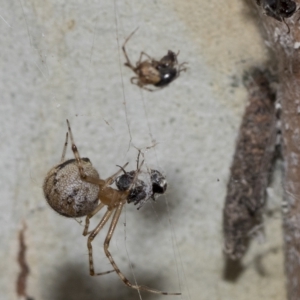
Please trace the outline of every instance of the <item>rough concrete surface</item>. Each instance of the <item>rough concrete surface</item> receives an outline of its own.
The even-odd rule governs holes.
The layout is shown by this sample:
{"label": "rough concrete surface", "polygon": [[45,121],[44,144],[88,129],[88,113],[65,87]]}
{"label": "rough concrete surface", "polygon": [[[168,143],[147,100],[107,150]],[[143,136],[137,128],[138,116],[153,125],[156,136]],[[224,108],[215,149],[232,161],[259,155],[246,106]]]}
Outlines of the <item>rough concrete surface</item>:
{"label": "rough concrete surface", "polygon": [[[16,282],[20,273],[20,264],[17,259],[20,248],[19,232],[25,226],[24,241],[27,248],[24,257],[29,268],[26,283],[26,295],[36,300],[139,299],[139,294],[124,285],[115,273],[93,278],[89,276],[86,238],[82,236],[82,224],[60,216],[50,209],[43,197],[42,186],[46,172],[60,160],[66,131],[66,118],[70,120],[76,143],[82,156],[89,157],[103,179],[113,174],[118,166],[130,161],[129,170],[135,169],[137,152],[135,147],[143,148],[158,144],[146,152],[145,163],[166,172],[169,185],[167,195],[137,211],[133,205],[126,205],[111,245],[111,251],[119,267],[129,279],[148,286],[170,292],[182,291],[182,296],[164,296],[141,292],[141,299],[240,299],[285,299],[280,215],[276,210],[280,205],[280,180],[278,175],[269,191],[269,203],[276,213],[265,218],[266,240],[264,244],[253,243],[243,262],[239,276],[224,276],[224,259],[222,251],[222,212],[231,162],[238,130],[247,99],[247,94],[241,80],[243,73],[252,67],[264,65],[267,56],[254,13],[243,1],[165,1],[73,1],[50,1],[2,0],[0,14],[1,102],[0,111],[1,199],[0,204],[1,240],[0,263],[0,299],[25,299],[17,294]],[[169,50],[180,51],[179,62],[188,61],[189,69],[167,88],[151,93],[130,84],[131,70],[123,66],[124,58],[120,47],[126,37],[139,25],[138,30],[127,45],[128,53],[134,63],[142,50],[159,59]],[[110,270],[111,266],[103,252],[103,242],[107,227],[94,240],[95,265],[98,272]],[[67,156],[74,157],[69,146]],[[96,216],[93,225],[101,217]]]}

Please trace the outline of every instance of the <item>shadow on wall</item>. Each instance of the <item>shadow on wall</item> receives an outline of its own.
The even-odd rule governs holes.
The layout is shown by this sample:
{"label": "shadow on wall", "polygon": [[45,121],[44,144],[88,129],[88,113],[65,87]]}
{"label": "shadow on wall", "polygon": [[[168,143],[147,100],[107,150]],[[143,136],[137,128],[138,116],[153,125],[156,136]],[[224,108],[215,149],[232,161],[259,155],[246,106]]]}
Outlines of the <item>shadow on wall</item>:
{"label": "shadow on wall", "polygon": [[247,265],[243,265],[241,260],[232,260],[228,258],[225,257],[224,259],[223,280],[231,282],[236,282],[242,275],[244,271],[252,265],[254,266],[254,268],[259,276],[263,277],[271,275],[267,273],[267,267],[264,260],[270,255],[275,255],[280,251],[280,247],[274,247],[272,248],[267,250],[255,256],[253,260],[248,263]]}
{"label": "shadow on wall", "polygon": [[234,282],[240,277],[243,272],[244,272],[245,268],[242,264],[240,260],[237,260],[235,261],[228,258],[225,258],[225,264],[223,272],[223,278],[225,281]]}
{"label": "shadow on wall", "polygon": [[[64,265],[58,272],[57,280],[48,292],[46,298],[60,300],[98,300],[102,299],[109,300],[129,300],[140,299],[139,295],[137,291],[126,286],[115,273],[96,277],[92,277],[87,274],[86,269],[82,269],[82,265]],[[138,278],[140,276],[136,276],[139,284],[144,284],[154,288],[161,286],[162,282],[161,278],[158,276],[154,279],[147,278],[147,276],[143,276],[143,278]],[[148,300],[157,299],[157,295],[142,291],[142,300]]]}

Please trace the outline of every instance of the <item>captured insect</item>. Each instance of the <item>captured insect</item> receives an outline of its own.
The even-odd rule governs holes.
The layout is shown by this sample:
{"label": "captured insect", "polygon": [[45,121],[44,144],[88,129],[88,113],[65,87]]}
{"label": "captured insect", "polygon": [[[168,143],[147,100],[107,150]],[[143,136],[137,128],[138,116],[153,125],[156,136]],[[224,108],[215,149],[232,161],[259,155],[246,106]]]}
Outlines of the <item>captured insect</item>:
{"label": "captured insect", "polygon": [[[159,194],[163,194],[168,186],[165,178],[158,170],[151,170],[147,180],[140,179],[142,162],[136,171],[125,172],[125,167],[129,164],[127,163],[117,172],[106,179],[101,179],[97,171],[88,158],[81,158],[77,147],[75,144],[69,121],[67,120],[68,129],[62,155],[61,162],[55,166],[48,172],[44,181],[43,188],[45,197],[50,206],[58,213],[64,216],[74,218],[86,216],[85,225],[83,235],[88,237],[89,268],[91,276],[107,274],[115,271],[117,274],[126,285],[137,290],[143,290],[157,294],[168,295],[181,295],[181,293],[170,293],[157,290],[141,285],[136,285],[130,282],[120,270],[116,264],[109,250],[109,245],[117,224],[124,205],[133,202],[139,205],[138,209],[151,198],[154,199]],[[93,258],[92,242],[100,231],[109,220],[113,216],[104,243],[104,251],[114,270],[95,274]],[[93,230],[89,231],[90,219],[106,206],[107,210],[99,223]],[[68,136],[70,136],[71,146],[75,159],[64,160],[68,143]],[[110,187],[115,181],[118,189]],[[120,175],[123,170],[124,174]]]}
{"label": "captured insect", "polygon": [[266,14],[267,15],[274,18],[279,21],[283,21],[288,27],[284,19],[287,18],[291,17],[295,12],[297,7],[295,2],[291,0],[256,0],[256,3],[263,8]]}
{"label": "captured insect", "polygon": [[[126,63],[124,65],[130,68],[137,76],[131,78],[131,83],[136,85],[146,90],[151,91],[155,91],[165,87],[173,81],[180,76],[180,73],[188,69],[184,66],[187,64],[186,62],[179,64],[177,59],[179,52],[177,54],[170,50],[169,49],[167,54],[159,60],[154,59],[144,52],[141,52],[139,59],[135,66],[130,61],[125,47],[127,43],[132,36],[138,28],[134,31],[133,31],[125,41],[122,47],[123,52],[126,59]],[[158,88],[156,89],[150,89],[144,86],[147,85],[152,85]],[[147,58],[142,61],[143,55]]]}
{"label": "captured insect", "polygon": [[[119,167],[123,170],[124,174],[120,176],[116,179],[116,187],[121,191],[131,190],[127,198],[128,203],[134,202],[134,205],[138,205],[137,209],[139,209],[150,199],[155,200],[160,194],[164,194],[167,188],[167,182],[165,177],[157,170],[151,169],[146,172],[142,172],[141,169],[143,162],[139,166],[139,161],[140,151],[139,153],[137,163],[137,170],[135,171],[126,172],[122,167]],[[143,180],[138,178],[143,177]]]}

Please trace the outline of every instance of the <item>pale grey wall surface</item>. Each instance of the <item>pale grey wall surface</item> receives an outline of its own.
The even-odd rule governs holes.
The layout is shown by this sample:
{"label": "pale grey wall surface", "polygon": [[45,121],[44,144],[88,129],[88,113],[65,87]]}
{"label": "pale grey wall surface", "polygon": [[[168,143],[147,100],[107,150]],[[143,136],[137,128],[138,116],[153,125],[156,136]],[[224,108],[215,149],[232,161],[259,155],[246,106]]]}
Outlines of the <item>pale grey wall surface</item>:
{"label": "pale grey wall surface", "polygon": [[[148,204],[138,212],[132,204],[126,206],[110,248],[118,265],[129,278],[133,280],[128,259],[134,265],[133,272],[138,283],[171,292],[182,291],[182,296],[162,296],[142,292],[142,299],[250,299],[285,299],[280,219],[279,214],[266,219],[266,241],[263,245],[253,244],[244,261],[245,268],[234,283],[223,279],[224,261],[222,251],[222,212],[231,161],[238,129],[248,95],[241,82],[243,72],[253,66],[263,65],[267,55],[250,9],[241,1],[193,1],[115,1],[74,1],[0,0],[0,44],[1,80],[0,133],[1,199],[0,204],[1,240],[0,263],[0,299],[17,299],[16,282],[19,271],[17,256],[19,247],[18,234],[25,221],[26,227],[27,260],[30,270],[27,283],[27,293],[36,300],[139,299],[137,292],[126,287],[114,273],[96,278],[89,277],[86,239],[81,235],[83,228],[75,221],[61,217],[50,209],[43,197],[42,186],[45,173],[60,160],[66,129],[66,118],[70,120],[77,145],[82,156],[89,157],[104,179],[117,170],[116,166],[130,161],[129,170],[134,169],[137,152],[133,145],[140,148],[151,146],[155,140],[158,144],[146,153],[146,164],[165,171],[169,184],[168,193],[154,204]],[[189,70],[167,88],[154,93],[141,90],[128,82],[133,73],[123,65],[124,59],[120,47],[124,40],[139,25],[139,29],[127,45],[129,55],[134,63],[142,50],[159,59],[169,49],[180,51],[179,60],[189,62]],[[96,271],[104,271],[112,269],[103,252],[105,229],[94,241]],[[280,204],[280,182],[277,178],[277,184],[269,190],[269,199],[274,208]],[[68,148],[67,157],[73,157]],[[132,143],[128,149],[131,133]]]}

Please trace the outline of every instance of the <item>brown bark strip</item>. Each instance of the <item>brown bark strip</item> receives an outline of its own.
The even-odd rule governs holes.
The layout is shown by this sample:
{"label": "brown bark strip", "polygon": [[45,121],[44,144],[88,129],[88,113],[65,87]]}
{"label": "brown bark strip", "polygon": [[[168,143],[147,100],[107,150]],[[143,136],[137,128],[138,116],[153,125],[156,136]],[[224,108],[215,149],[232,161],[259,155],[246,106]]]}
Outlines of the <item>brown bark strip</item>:
{"label": "brown bark strip", "polygon": [[26,261],[26,250],[27,248],[25,242],[25,232],[27,227],[26,226],[25,221],[23,227],[20,231],[19,234],[19,247],[18,260],[17,258],[20,268],[20,272],[17,279],[16,288],[17,295],[20,297],[22,296],[28,299],[27,296],[26,288],[27,278],[29,274],[29,269],[28,265]]}
{"label": "brown bark strip", "polygon": [[261,214],[265,199],[265,193],[269,179],[275,152],[276,136],[276,123],[275,106],[274,102],[275,96],[270,86],[269,77],[267,73],[256,69],[250,75],[246,83],[249,94],[249,103],[244,114],[241,126],[231,169],[230,179],[228,184],[223,219],[223,226],[225,242],[224,251],[230,259],[240,259],[246,251],[251,232],[257,225],[261,224]]}
{"label": "brown bark strip", "polygon": [[[283,185],[284,189],[284,197],[286,208],[283,214],[284,245],[285,249],[285,268],[287,279],[287,292],[289,300],[300,300],[300,36],[299,9],[290,17],[285,20],[291,32],[288,32],[286,25],[267,16],[259,9],[260,16],[264,27],[266,30],[268,42],[276,57],[271,60],[277,63],[279,82],[278,93],[278,97],[281,101],[282,109],[281,119],[282,123],[282,146],[284,165]],[[300,4],[299,0],[296,1],[298,9]],[[286,0],[279,0],[284,4]]]}

